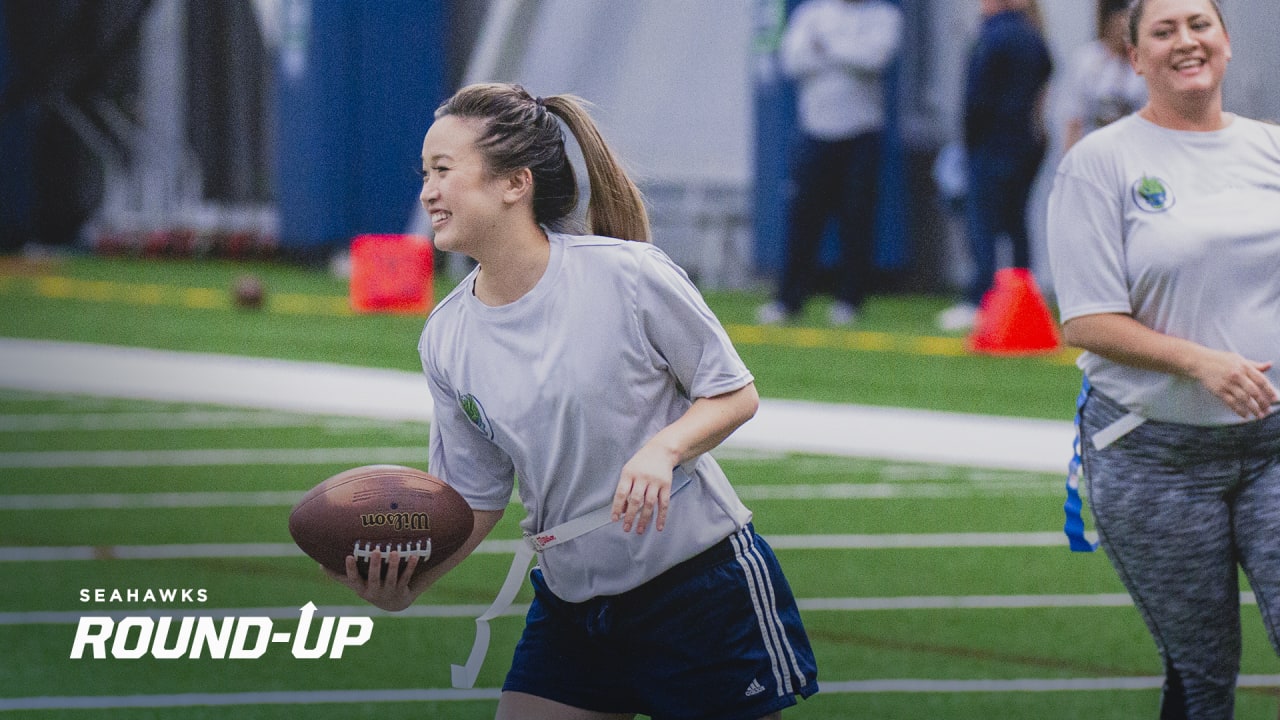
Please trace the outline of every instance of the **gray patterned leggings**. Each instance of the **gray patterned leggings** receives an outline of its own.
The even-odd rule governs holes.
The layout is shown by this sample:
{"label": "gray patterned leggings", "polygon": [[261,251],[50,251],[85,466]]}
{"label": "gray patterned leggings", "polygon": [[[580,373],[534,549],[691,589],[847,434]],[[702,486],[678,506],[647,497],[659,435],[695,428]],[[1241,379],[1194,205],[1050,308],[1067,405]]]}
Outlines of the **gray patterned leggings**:
{"label": "gray patterned leggings", "polygon": [[1240,606],[1237,567],[1242,567],[1254,592],[1273,647],[1280,653],[1280,413],[1240,425],[1205,427],[1148,421],[1100,452],[1089,441],[1093,435],[1129,411],[1093,389],[1082,411],[1081,433],[1086,487],[1100,542],[1134,600],[1158,646],[1166,671],[1160,718],[1164,719],[1231,719],[1241,652]]}

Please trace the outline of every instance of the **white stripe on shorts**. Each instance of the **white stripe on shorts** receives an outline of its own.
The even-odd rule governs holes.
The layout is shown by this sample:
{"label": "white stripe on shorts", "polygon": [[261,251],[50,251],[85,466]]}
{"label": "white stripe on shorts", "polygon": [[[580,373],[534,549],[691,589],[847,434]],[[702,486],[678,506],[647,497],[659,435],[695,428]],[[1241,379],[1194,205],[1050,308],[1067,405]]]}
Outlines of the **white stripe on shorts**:
{"label": "white stripe on shorts", "polygon": [[795,669],[795,674],[802,684],[806,681],[799,668],[776,608],[776,597],[765,561],[754,546],[749,529],[743,529],[731,537],[737,560],[744,570],[755,609],[778,689],[778,696],[793,692],[792,675],[788,668],[782,666],[786,655]]}
{"label": "white stripe on shorts", "polygon": [[807,681],[799,665],[786,633],[785,626],[778,614],[778,604],[771,577],[763,557],[756,548],[752,532],[748,529],[743,529],[744,538],[750,542],[752,552],[759,562],[768,592],[769,601],[768,606],[780,635],[780,643],[785,650],[795,676],[799,681],[801,688],[805,685]]}

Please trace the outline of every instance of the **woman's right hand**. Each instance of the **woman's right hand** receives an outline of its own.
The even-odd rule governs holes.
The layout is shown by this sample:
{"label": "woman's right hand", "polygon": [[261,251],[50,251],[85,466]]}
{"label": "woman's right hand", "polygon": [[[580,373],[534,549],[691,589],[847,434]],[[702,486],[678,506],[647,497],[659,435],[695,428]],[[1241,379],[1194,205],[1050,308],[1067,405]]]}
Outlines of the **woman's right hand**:
{"label": "woman's right hand", "polygon": [[368,578],[362,578],[359,573],[355,555],[346,556],[345,575],[326,568],[325,572],[332,578],[350,588],[363,599],[381,609],[393,612],[403,610],[413,603],[426,587],[415,587],[411,581],[420,558],[416,554],[409,557],[404,572],[400,573],[400,559],[398,551],[391,551],[387,559],[388,566],[385,577],[375,569],[382,566],[381,550],[374,549],[370,557]]}
{"label": "woman's right hand", "polygon": [[1247,420],[1264,418],[1273,411],[1273,407],[1280,399],[1280,393],[1265,375],[1272,367],[1273,363],[1251,361],[1235,353],[1204,348],[1191,369],[1192,376],[1226,404],[1235,413]]}

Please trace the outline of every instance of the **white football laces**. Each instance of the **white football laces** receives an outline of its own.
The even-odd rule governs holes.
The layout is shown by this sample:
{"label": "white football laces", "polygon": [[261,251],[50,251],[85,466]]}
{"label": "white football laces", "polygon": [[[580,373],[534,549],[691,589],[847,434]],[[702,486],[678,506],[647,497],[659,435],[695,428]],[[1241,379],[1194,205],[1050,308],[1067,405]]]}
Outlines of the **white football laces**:
{"label": "white football laces", "polygon": [[358,539],[354,544],[353,554],[359,561],[370,562],[374,550],[381,552],[382,564],[388,564],[391,551],[398,552],[402,560],[406,560],[410,557],[416,556],[422,561],[429,559],[432,552],[431,540],[427,539],[406,543],[381,543],[375,544],[371,542],[361,543]]}

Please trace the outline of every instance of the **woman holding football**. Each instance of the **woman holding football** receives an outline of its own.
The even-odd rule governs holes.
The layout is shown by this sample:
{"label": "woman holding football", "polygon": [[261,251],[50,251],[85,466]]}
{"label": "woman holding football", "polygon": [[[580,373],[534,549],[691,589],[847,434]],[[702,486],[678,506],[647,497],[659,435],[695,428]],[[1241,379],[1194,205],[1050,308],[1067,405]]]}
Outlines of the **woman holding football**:
{"label": "woman holding football", "polygon": [[[475,532],[458,553],[410,581],[416,559],[402,572],[362,581],[351,558],[344,581],[375,606],[401,610],[477,547],[504,514],[517,478],[526,516],[521,524],[540,552],[531,577],[536,593],[499,702],[497,718],[710,718],[739,719],[770,718],[817,690],[815,662],[793,597],[772,550],[752,529],[751,515],[708,452],[754,415],[759,401],[752,379],[722,328],[684,272],[649,241],[649,224],[641,198],[577,98],[563,94],[540,99],[513,85],[485,84],[464,87],[439,108],[424,141],[421,202],[429,215],[437,248],[470,256],[479,266],[431,312],[418,347],[434,400],[429,469],[463,494],[475,513]],[[586,234],[572,234],[578,192],[562,128],[569,128],[582,151],[590,183]]]}

